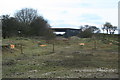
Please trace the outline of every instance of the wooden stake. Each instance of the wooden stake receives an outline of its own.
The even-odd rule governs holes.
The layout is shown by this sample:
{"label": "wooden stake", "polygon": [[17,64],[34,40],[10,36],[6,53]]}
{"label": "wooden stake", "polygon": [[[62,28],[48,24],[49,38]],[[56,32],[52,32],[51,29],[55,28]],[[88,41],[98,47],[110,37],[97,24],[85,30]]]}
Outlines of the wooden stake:
{"label": "wooden stake", "polygon": [[21,43],[21,54],[23,54],[23,50],[22,45]]}
{"label": "wooden stake", "polygon": [[54,51],[54,41],[53,43],[53,53]]}

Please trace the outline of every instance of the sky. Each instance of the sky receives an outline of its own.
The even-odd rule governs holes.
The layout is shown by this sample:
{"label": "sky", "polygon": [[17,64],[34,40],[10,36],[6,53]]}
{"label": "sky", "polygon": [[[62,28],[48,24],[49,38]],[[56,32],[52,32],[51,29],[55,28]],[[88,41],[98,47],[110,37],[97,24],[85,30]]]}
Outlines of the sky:
{"label": "sky", "polygon": [[101,28],[104,23],[106,22],[110,22],[112,25],[117,26],[118,26],[118,4],[119,0],[0,0],[0,15],[7,14],[12,15],[19,10],[21,10],[23,8],[32,8],[38,10],[38,13],[45,18],[52,27],[61,27],[74,28],[78,28],[82,25],[87,25],[96,26],[100,28]]}

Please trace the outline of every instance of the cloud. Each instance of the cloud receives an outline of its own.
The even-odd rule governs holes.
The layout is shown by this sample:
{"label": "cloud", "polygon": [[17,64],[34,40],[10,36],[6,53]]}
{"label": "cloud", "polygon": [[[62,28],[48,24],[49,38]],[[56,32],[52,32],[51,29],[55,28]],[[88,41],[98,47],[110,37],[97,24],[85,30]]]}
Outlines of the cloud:
{"label": "cloud", "polygon": [[55,26],[53,27],[64,28],[80,28],[78,26],[70,24],[58,24]]}
{"label": "cloud", "polygon": [[118,24],[117,20],[118,16],[117,9],[117,4],[119,0],[23,0],[25,1],[19,0],[2,0],[1,2],[2,4],[0,6],[0,15],[5,14],[12,14],[17,11],[15,10],[20,10],[22,8],[28,7],[33,8],[38,10],[40,14],[41,15],[46,19],[47,19],[51,26],[52,25],[54,27],[58,26],[65,27],[70,27],[74,26],[76,27],[82,25],[88,24],[93,25],[98,25],[102,24],[107,21],[113,23],[111,24],[116,25]]}
{"label": "cloud", "polygon": [[84,19],[85,21],[85,19],[90,20],[101,20],[101,17],[95,14],[91,14],[87,13],[89,14],[82,14],[80,17]]}
{"label": "cloud", "polygon": [[87,13],[89,14],[82,14],[80,17],[80,22],[92,23],[97,24],[102,24],[101,20],[102,22],[102,17],[99,16],[95,14],[91,14]]}

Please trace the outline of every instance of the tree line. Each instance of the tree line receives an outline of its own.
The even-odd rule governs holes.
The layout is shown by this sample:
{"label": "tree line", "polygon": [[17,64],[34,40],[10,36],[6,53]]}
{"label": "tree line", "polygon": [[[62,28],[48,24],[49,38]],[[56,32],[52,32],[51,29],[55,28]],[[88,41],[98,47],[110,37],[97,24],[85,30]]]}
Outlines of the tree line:
{"label": "tree line", "polygon": [[25,37],[34,36],[42,36],[46,38],[50,38],[49,39],[54,37],[55,36],[50,28],[51,27],[47,20],[46,20],[41,16],[38,14],[37,10],[30,8],[24,8],[20,10],[13,14],[15,15],[12,17],[9,16],[11,15],[3,15],[1,16],[2,20],[2,37],[4,38],[16,36],[21,36]]}
{"label": "tree line", "polygon": [[104,34],[105,29],[107,33],[108,34],[114,34],[117,29],[117,26],[113,26],[110,22],[106,22],[103,26],[102,29]]}
{"label": "tree line", "polygon": [[80,26],[80,30],[82,31],[78,34],[79,37],[84,38],[88,38],[93,36],[93,34],[98,33],[100,33],[100,29],[95,26],[85,25],[84,26]]}
{"label": "tree line", "polygon": [[[10,17],[10,15],[3,15],[1,16],[2,20],[2,36],[3,38],[17,36],[29,37],[30,36],[42,36],[46,38],[47,39],[51,39],[55,37],[55,35],[51,29],[49,28],[51,27],[47,20],[44,19],[43,16],[41,16],[39,15],[37,10],[30,8],[24,8],[20,10],[19,9],[16,13],[15,12],[13,17]],[[86,26],[81,26],[80,29],[81,30],[79,34],[78,35],[78,36],[83,38],[90,37],[94,34],[92,33],[100,33],[100,29],[95,26],[85,25]],[[106,31],[107,34],[114,34],[117,29],[117,27],[112,25],[111,23],[107,22],[104,24],[103,25],[102,29],[104,33]]]}
{"label": "tree line", "polygon": [[[80,34],[78,34],[78,36],[83,38],[92,37],[93,34],[97,34],[101,32],[100,28],[95,27],[97,26],[83,25],[85,26],[80,26],[80,30],[81,30]],[[110,22],[105,22],[107,23],[103,24],[102,28],[103,32],[103,34],[109,34],[112,35],[110,34],[115,34],[116,29],[117,31],[117,26],[113,26]],[[106,33],[105,32],[106,30]]]}

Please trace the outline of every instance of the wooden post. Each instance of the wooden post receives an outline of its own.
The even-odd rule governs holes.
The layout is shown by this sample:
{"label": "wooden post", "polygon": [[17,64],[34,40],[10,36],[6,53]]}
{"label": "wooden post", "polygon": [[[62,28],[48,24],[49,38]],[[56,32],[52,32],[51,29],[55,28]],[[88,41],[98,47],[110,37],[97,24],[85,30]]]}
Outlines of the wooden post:
{"label": "wooden post", "polygon": [[54,51],[54,41],[53,43],[53,53]]}
{"label": "wooden post", "polygon": [[21,30],[18,30],[19,35],[21,43],[20,47],[21,49],[21,54],[23,54],[22,42],[22,35]]}
{"label": "wooden post", "polygon": [[97,47],[97,43],[95,39],[94,44],[94,48],[96,51]]}
{"label": "wooden post", "polygon": [[94,50],[98,49],[97,48],[97,42],[95,36],[96,35],[93,35],[94,45]]}
{"label": "wooden post", "polygon": [[21,54],[23,54],[23,50],[22,43],[21,44]]}

